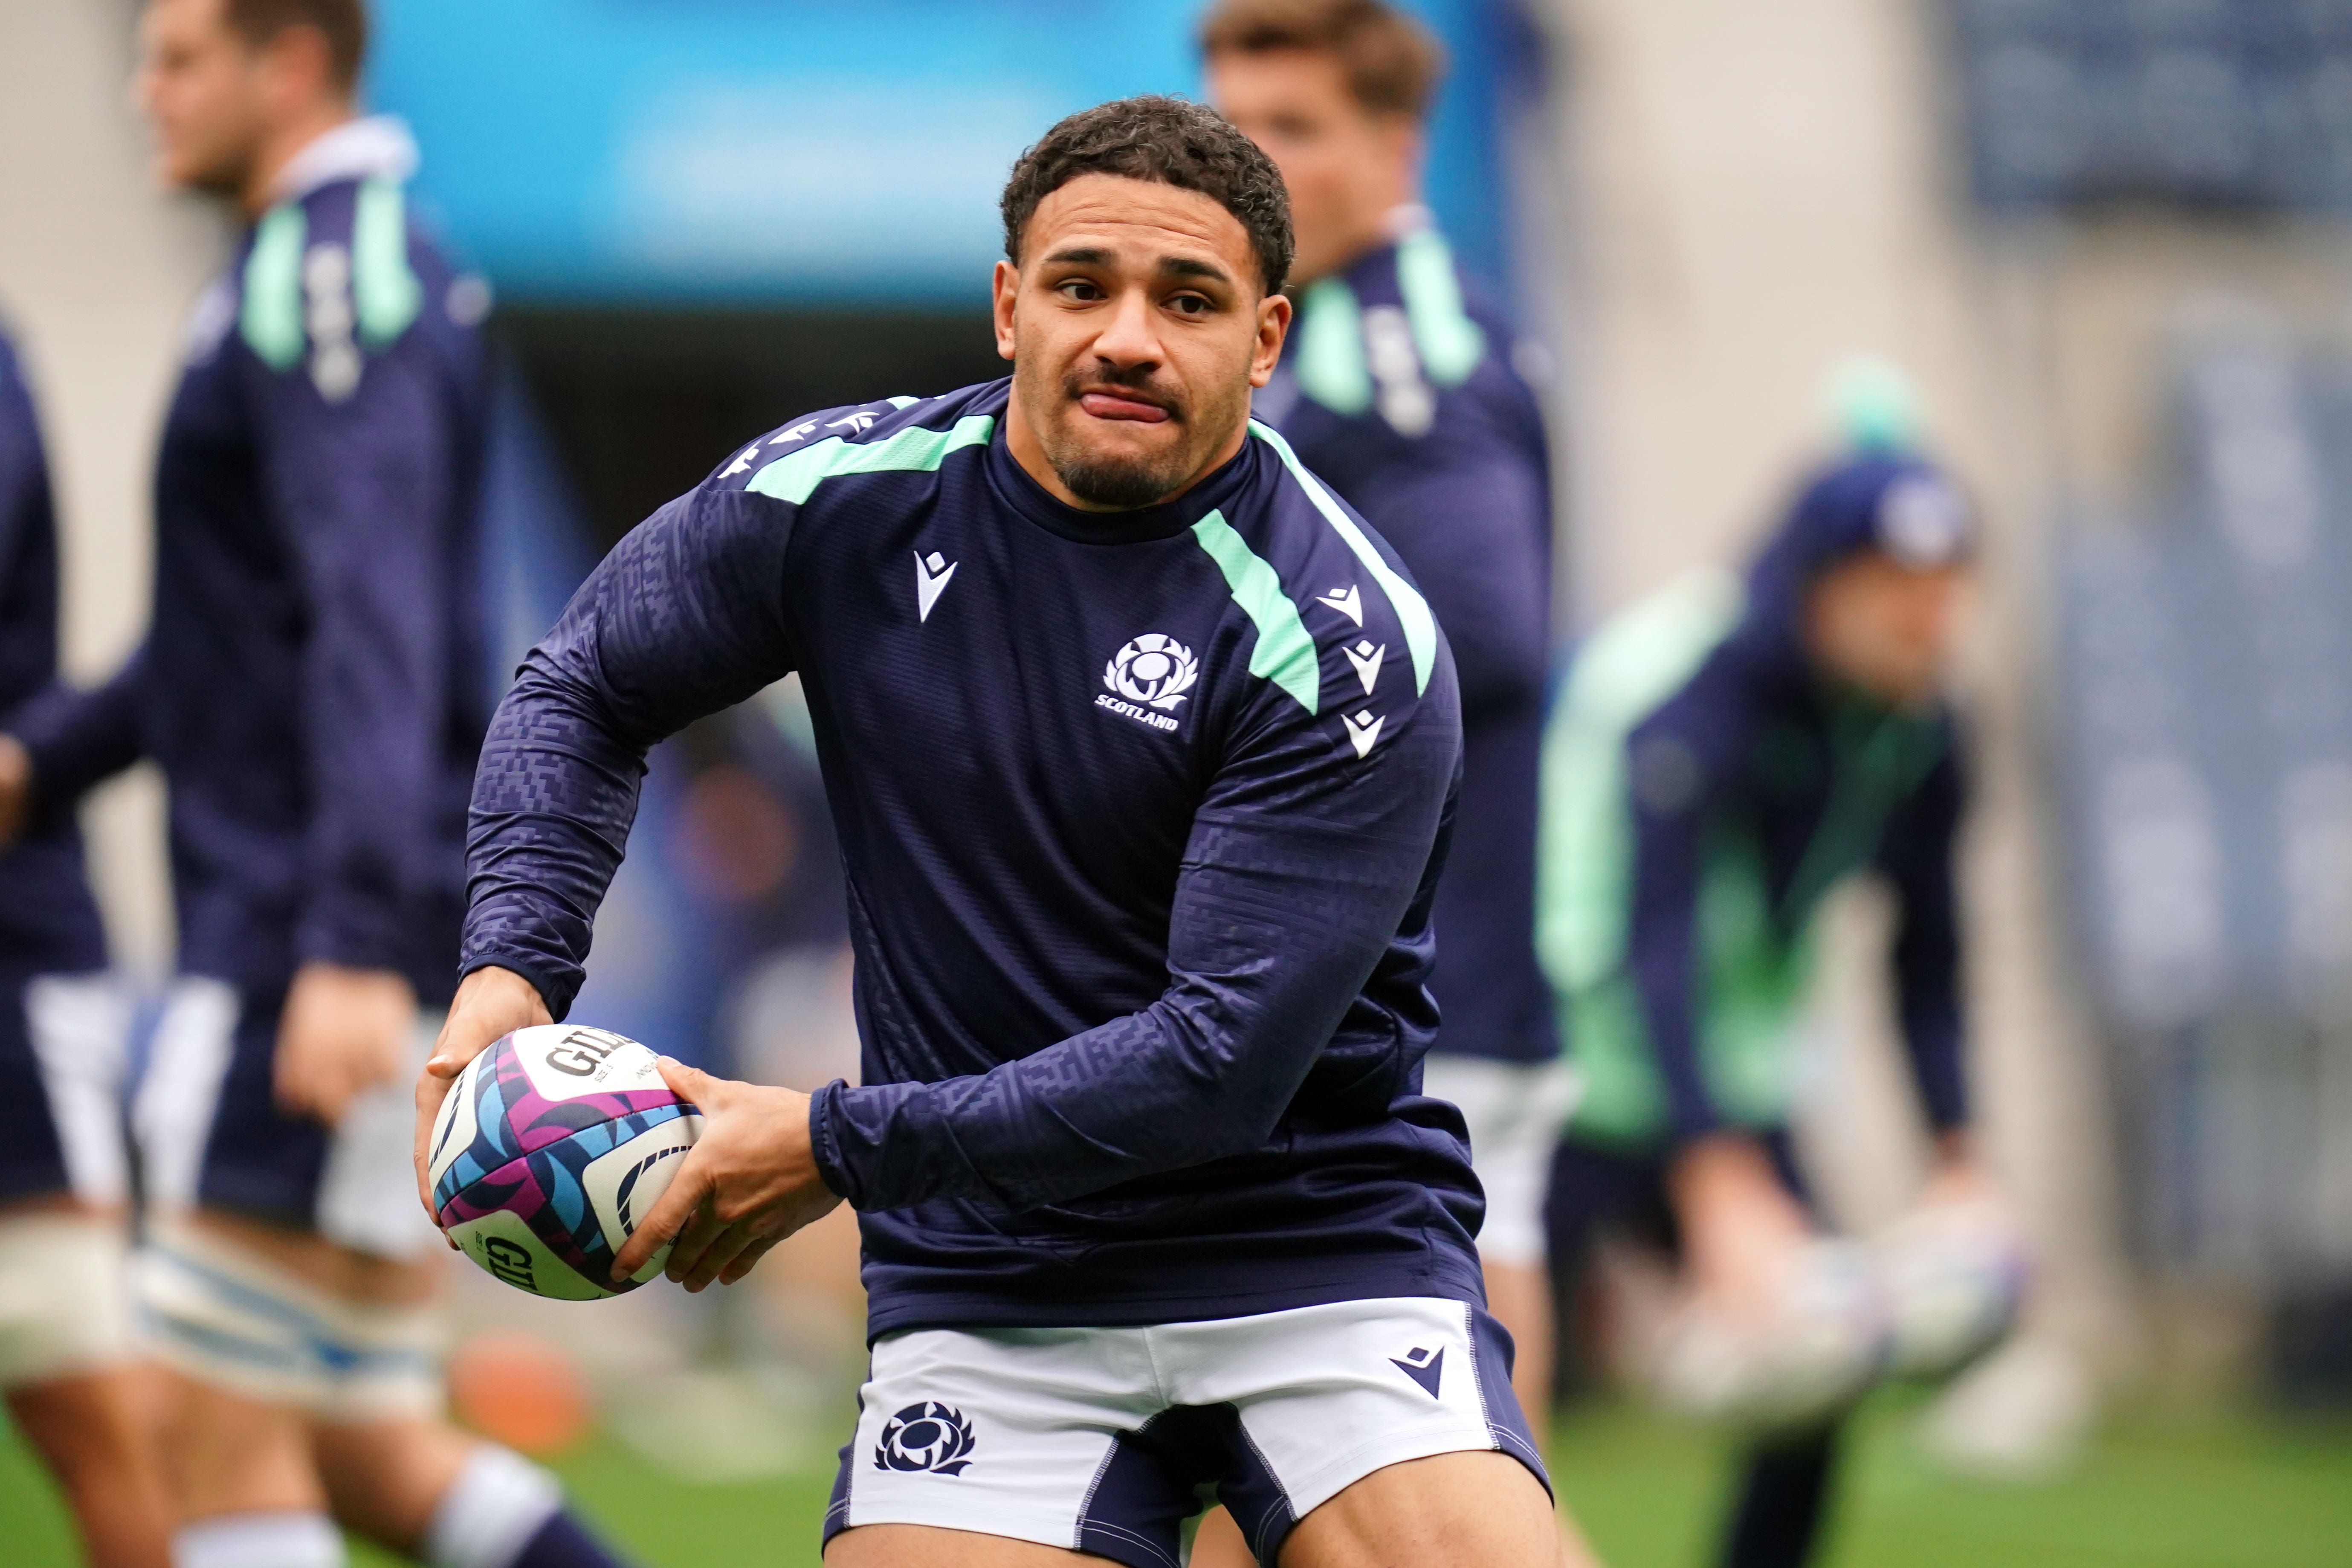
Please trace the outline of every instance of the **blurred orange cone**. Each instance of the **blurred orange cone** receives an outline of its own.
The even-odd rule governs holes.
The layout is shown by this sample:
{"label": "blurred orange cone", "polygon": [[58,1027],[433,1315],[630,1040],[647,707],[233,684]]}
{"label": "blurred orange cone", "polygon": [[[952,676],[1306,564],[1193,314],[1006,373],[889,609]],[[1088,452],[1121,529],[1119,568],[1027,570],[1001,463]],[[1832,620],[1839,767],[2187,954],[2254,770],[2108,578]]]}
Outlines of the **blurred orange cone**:
{"label": "blurred orange cone", "polygon": [[529,1333],[492,1330],[469,1337],[447,1363],[447,1385],[456,1415],[464,1424],[486,1436],[527,1454],[548,1456],[572,1446],[585,1435],[593,1416],[586,1384],[572,1359],[561,1348]]}

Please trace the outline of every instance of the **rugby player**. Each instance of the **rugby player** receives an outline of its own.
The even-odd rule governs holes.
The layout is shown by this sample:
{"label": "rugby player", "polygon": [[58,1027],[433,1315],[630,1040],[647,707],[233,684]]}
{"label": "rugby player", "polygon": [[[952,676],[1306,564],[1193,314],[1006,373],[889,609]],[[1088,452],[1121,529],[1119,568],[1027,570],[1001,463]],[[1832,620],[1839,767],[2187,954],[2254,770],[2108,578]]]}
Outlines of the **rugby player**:
{"label": "rugby player", "polygon": [[1549,1410],[1551,1309],[1543,1257],[1542,1195],[1567,1093],[1549,992],[1533,952],[1538,773],[1550,646],[1549,466],[1540,408],[1510,362],[1510,328],[1468,292],[1419,192],[1425,123],[1444,64],[1440,46],[1419,23],[1380,0],[1223,0],[1202,23],[1210,100],[1276,163],[1290,195],[1298,250],[1291,287],[1299,311],[1282,362],[1255,409],[1397,552],[1430,602],[1454,653],[1461,694],[1464,760],[1454,834],[1433,909],[1440,954],[1430,982],[1443,1021],[1425,1068],[1425,1091],[1462,1109],[1487,1209],[1478,1243],[1489,1307],[1516,1341],[1515,1387],[1540,1442]]}
{"label": "rugby player", "polygon": [[201,300],[157,460],[155,601],[147,647],[109,687],[17,725],[39,810],[59,809],[90,782],[144,752],[159,760],[169,783],[180,969],[133,1116],[152,1214],[139,1300],[163,1368],[163,1437],[179,1568],[326,1568],[345,1557],[334,1521],[440,1568],[576,1568],[612,1561],[564,1511],[553,1479],[509,1451],[463,1436],[438,1418],[436,1233],[410,1205],[404,1163],[409,1081],[434,1033],[419,1013],[446,1001],[462,904],[462,820],[486,705],[476,593],[476,505],[487,380],[478,328],[487,298],[411,226],[404,186],[415,153],[399,122],[354,113],[366,19],[357,0],[152,0],[142,20],[138,93],[155,127],[163,181],[219,197],[249,225],[227,273]]}
{"label": "rugby player", "polygon": [[[1963,804],[1960,743],[1942,686],[1973,547],[1970,515],[1950,482],[1917,458],[1878,452],[1835,463],[1815,477],[1745,574],[1702,573],[1622,613],[1580,651],[1545,740],[1544,852],[1538,936],[1582,1089],[1555,1166],[1552,1245],[1563,1259],[1583,1258],[1604,1229],[1678,1247],[1697,1300],[1727,1321],[1769,1325],[1814,1226],[1786,1134],[1813,918],[1831,889],[1862,872],[1883,872],[1901,903],[1892,958],[1912,1072],[1938,1155],[1928,1199],[1959,1201],[1985,1194],[1968,1132],[1952,849]],[[1750,1457],[1721,1552],[1730,1568],[1773,1568],[1805,1562],[1816,1538],[1833,1458],[1835,1423],[1763,1444]]]}
{"label": "rugby player", "polygon": [[615,547],[537,650],[493,721],[475,792],[463,985],[417,1093],[417,1157],[453,1076],[504,1032],[564,1014],[581,982],[594,910],[618,862],[649,744],[797,669],[807,693],[848,877],[865,1082],[802,1094],[664,1069],[707,1119],[703,1136],[615,1263],[624,1274],[673,1242],[667,1270],[692,1289],[740,1279],[780,1237],[846,1200],[862,1224],[873,1362],[825,1529],[831,1565],[1173,1563],[1202,1487],[1214,1488],[1265,1564],[1507,1568],[1563,1559],[1539,1460],[1509,1386],[1507,1341],[1482,1308],[1473,1236],[1480,1209],[1458,1112],[1418,1092],[1431,1034],[1429,912],[1460,742],[1453,663],[1433,616],[1393,554],[1247,408],[1282,351],[1292,237],[1280,175],[1259,150],[1204,107],[1141,97],[1068,117],[1019,160],[1003,194],[1007,258],[994,271],[994,325],[1010,381],[823,412],[749,442]]}
{"label": "rugby player", "polygon": [[[90,1562],[101,1568],[163,1568],[169,1559],[163,1492],[136,1401],[124,1264],[127,1188],[120,1098],[130,1021],[126,1000],[108,976],[104,930],[83,873],[81,839],[71,811],[50,811],[30,825],[19,821],[26,762],[23,749],[0,740],[0,837],[15,839],[0,858],[0,1383],[13,1423],[58,1479]],[[58,555],[50,484],[33,405],[11,342],[0,335],[0,713],[57,700]]]}

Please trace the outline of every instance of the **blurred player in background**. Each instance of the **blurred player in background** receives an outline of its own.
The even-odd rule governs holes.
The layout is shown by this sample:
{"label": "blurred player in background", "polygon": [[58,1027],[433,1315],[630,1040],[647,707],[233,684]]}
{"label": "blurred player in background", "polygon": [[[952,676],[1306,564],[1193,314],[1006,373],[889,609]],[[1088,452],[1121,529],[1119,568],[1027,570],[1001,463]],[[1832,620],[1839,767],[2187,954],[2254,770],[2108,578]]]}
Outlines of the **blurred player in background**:
{"label": "blurred player in background", "polygon": [[[1511,331],[1497,315],[1471,300],[1419,194],[1425,123],[1443,68],[1442,47],[1420,23],[1379,0],[1224,0],[1202,23],[1209,93],[1217,109],[1273,157],[1290,194],[1297,237],[1297,319],[1275,378],[1255,401],[1256,412],[1397,551],[1429,600],[1454,653],[1463,702],[1464,761],[1455,825],[1433,914],[1440,952],[1431,983],[1442,1024],[1425,1068],[1425,1091],[1462,1108],[1487,1208],[1478,1242],[1489,1306],[1517,1342],[1514,1385],[1540,1440],[1549,1410],[1552,1323],[1541,1228],[1544,1185],[1567,1096],[1549,997],[1533,948],[1538,775],[1549,649],[1550,494],[1545,436],[1537,400],[1510,363]],[[1365,642],[1349,658],[1379,657]]]}
{"label": "blurred player in background", "polygon": [[1476,1194],[1455,1111],[1417,1092],[1431,1028],[1429,911],[1460,738],[1451,660],[1429,610],[1391,556],[1247,409],[1283,347],[1291,231],[1280,177],[1260,150],[1198,105],[1144,97],[1070,116],[1021,158],[1005,190],[994,321],[1011,381],[821,413],[752,442],[614,550],[537,650],[494,721],[478,779],[465,982],[417,1097],[417,1159],[452,1077],[499,1036],[569,1007],[652,742],[800,670],[848,869],[865,1080],[805,1095],[664,1069],[706,1118],[703,1135],[614,1264],[626,1274],[674,1240],[667,1270],[693,1289],[740,1278],[778,1239],[847,1199],[862,1222],[873,1363],[826,1525],[831,1564],[1172,1564],[1202,1487],[1214,1487],[1263,1563],[1299,1568],[1538,1568],[1564,1550],[1475,1271]]}
{"label": "blurred player in background", "polygon": [[[1603,626],[1580,651],[1546,741],[1545,843],[1539,938],[1581,1089],[1557,1163],[1552,1239],[1562,1258],[1585,1257],[1602,1230],[1677,1246],[1696,1309],[1766,1338],[1782,1331],[1816,1231],[1786,1130],[1814,914],[1834,885],[1873,868],[1888,878],[1901,903],[1893,955],[1903,1033],[1937,1154],[1930,1200],[1961,1202],[1983,1192],[1967,1131],[1953,854],[1963,799],[1960,744],[1941,692],[1973,544],[1971,519],[1953,486],[1924,461],[1868,454],[1833,466],[1811,481],[1742,580],[1712,571],[1672,587]],[[1800,1563],[1811,1553],[1831,1476],[1834,1417],[1762,1443],[1750,1458],[1722,1554],[1730,1568]]]}
{"label": "blurred player in background", "polygon": [[[6,800],[0,835],[15,840],[0,858],[0,1383],[12,1421],[56,1476],[79,1526],[88,1559],[99,1568],[163,1568],[168,1560],[165,1509],[129,1363],[132,1347],[124,1270],[127,1187],[120,1100],[129,1026],[127,1002],[108,974],[104,930],[83,873],[81,839],[69,808],[21,823],[25,757],[20,748],[0,744],[0,793]],[[0,713],[21,713],[27,704],[57,700],[58,552],[49,479],[33,405],[11,343],[0,335]]]}
{"label": "blurred player in background", "polygon": [[393,1549],[446,1568],[574,1568],[610,1561],[563,1511],[554,1480],[509,1452],[464,1436],[439,1422],[436,1233],[415,1215],[405,1173],[407,1088],[451,985],[462,897],[463,807],[484,718],[474,515],[486,403],[480,285],[457,276],[410,223],[404,186],[415,153],[399,123],[354,114],[366,20],[357,0],[153,0],[142,21],[138,93],[156,129],[163,180],[219,197],[249,225],[229,271],[200,301],[157,463],[155,600],[147,646],[110,686],[18,724],[37,812],[59,812],[90,782],[149,754],[167,777],[181,966],[134,1112],[152,1215],[138,1295],[164,1374],[163,1449],[180,1568],[329,1568],[345,1554],[333,1518]]}

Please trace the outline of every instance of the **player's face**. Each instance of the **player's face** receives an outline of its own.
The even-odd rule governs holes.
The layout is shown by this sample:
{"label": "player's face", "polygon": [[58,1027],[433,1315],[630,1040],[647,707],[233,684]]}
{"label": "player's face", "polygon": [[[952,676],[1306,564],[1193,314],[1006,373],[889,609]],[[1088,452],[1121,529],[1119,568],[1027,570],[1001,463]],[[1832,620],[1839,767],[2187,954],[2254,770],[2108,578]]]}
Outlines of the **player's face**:
{"label": "player's face", "polygon": [[1243,225],[1218,202],[1199,193],[1136,179],[1087,174],[1058,188],[1041,203],[1021,237],[1022,264],[998,263],[994,303],[999,352],[1015,364],[1008,443],[1034,474],[1033,449],[1059,482],[1047,487],[1083,506],[1114,510],[1149,505],[1175,497],[1233,455],[1244,437],[1252,387],[1265,384],[1277,359],[1291,310],[1286,299],[1265,295],[1256,258]]}
{"label": "player's face", "polygon": [[1413,198],[1421,146],[1419,129],[1407,115],[1370,113],[1350,95],[1338,58],[1326,52],[1287,49],[1245,54],[1227,52],[1213,58],[1207,72],[1208,94],[1216,110],[1263,149],[1279,168],[1290,194],[1297,247],[1294,275],[1302,283],[1335,271],[1381,239],[1383,220],[1393,208]]}
{"label": "player's face", "polygon": [[166,185],[234,195],[245,191],[266,133],[267,76],[263,58],[226,24],[224,0],[151,0],[140,24],[140,53],[133,90],[156,135],[156,176]]}
{"label": "player's face", "polygon": [[1809,592],[1805,608],[1805,634],[1809,649],[1819,665],[1836,679],[1893,706],[1916,706],[1932,700],[1943,686],[1969,577],[1964,566],[1915,570],[1877,551],[1866,551],[1825,571]]}

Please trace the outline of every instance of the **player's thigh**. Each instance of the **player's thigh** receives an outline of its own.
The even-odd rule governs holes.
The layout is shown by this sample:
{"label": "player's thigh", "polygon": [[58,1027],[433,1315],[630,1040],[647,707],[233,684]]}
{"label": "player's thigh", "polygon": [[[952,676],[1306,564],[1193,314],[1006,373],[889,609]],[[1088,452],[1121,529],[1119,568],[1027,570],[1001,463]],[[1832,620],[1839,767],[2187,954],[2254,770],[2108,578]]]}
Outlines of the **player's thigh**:
{"label": "player's thigh", "polygon": [[163,1475],[176,1514],[190,1520],[239,1512],[317,1510],[324,1505],[324,1495],[310,1459],[304,1417],[288,1405],[251,1397],[173,1368],[163,1367],[154,1372],[157,1444]]}
{"label": "player's thigh", "polygon": [[1280,1552],[1280,1568],[1583,1568],[1582,1560],[1572,1560],[1548,1493],[1526,1465],[1506,1453],[1490,1451],[1445,1453],[1395,1464],[1366,1475],[1310,1512],[1292,1530]]}
{"label": "player's thigh", "polygon": [[310,1428],[312,1458],[334,1518],[344,1527],[397,1552],[410,1554],[425,1539],[436,1508],[478,1441],[436,1420],[420,1415],[360,1421],[312,1420]]}
{"label": "player's thigh", "polygon": [[826,1545],[822,1557],[826,1568],[1075,1568],[1078,1565],[1110,1563],[1112,1560],[1079,1552],[993,1535],[926,1526],[885,1524],[850,1528],[835,1535]]}
{"label": "player's thigh", "polygon": [[143,1473],[152,1462],[144,1408],[133,1373],[121,1366],[54,1377],[9,1388],[5,1398],[13,1425],[70,1492],[112,1473]]}
{"label": "player's thigh", "polygon": [[285,992],[278,988],[237,989],[206,977],[183,977],[173,984],[156,1028],[152,1060],[133,1109],[152,1207],[167,1218],[201,1207],[245,1215],[289,1234],[308,1233],[343,1251],[388,1259],[412,1259],[441,1252],[441,1238],[416,1202],[411,1157],[414,1125],[413,1079],[429,1051],[436,1017],[425,1016],[410,1041],[410,1065],[359,1095],[331,1131],[307,1116],[289,1113],[276,1100],[275,1063]]}
{"label": "player's thigh", "polygon": [[1220,1505],[1208,1510],[1202,1517],[1195,1531],[1188,1561],[1189,1568],[1255,1568],[1256,1561],[1230,1511]]}

